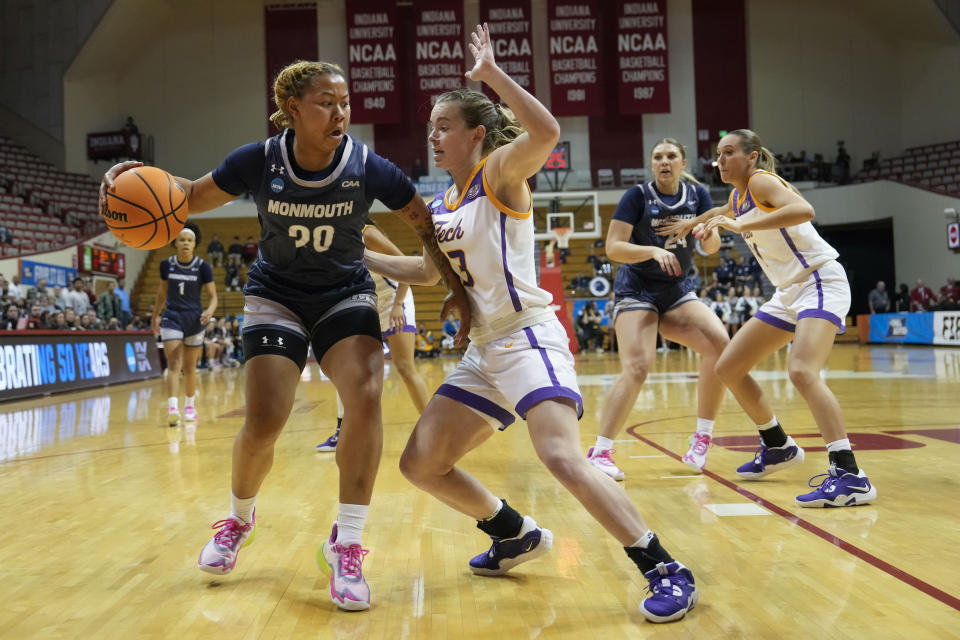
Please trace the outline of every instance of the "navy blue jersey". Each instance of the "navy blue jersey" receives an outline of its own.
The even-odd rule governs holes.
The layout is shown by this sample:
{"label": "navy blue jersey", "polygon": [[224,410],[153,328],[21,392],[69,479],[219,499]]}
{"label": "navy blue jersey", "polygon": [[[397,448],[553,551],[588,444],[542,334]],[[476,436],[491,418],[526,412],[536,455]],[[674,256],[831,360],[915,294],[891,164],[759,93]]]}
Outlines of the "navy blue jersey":
{"label": "navy blue jersey", "polygon": [[245,293],[269,298],[285,303],[302,299],[305,294],[328,292],[334,288],[353,287],[370,280],[363,262],[362,229],[366,223],[370,206],[376,198],[393,210],[408,204],[415,193],[412,183],[395,165],[368,150],[365,145],[345,134],[330,166],[313,174],[298,167],[293,152],[293,130],[288,129],[262,143],[248,144],[234,151],[212,175],[220,189],[232,194],[250,193],[256,202],[261,228],[259,255],[249,270]]}
{"label": "navy blue jersey", "polygon": [[678,194],[666,195],[659,193],[654,182],[633,186],[623,195],[613,216],[617,220],[633,225],[630,242],[638,245],[665,248],[675,254],[681,266],[681,276],[671,276],[663,271],[656,260],[622,265],[618,273],[626,271],[623,277],[633,281],[679,282],[686,278],[693,261],[693,238],[688,236],[675,241],[669,246],[665,246],[668,238],[657,234],[656,229],[667,218],[692,218],[712,208],[712,200],[707,190],[702,186],[681,180]]}
{"label": "navy blue jersey", "polygon": [[167,282],[166,308],[174,311],[200,314],[202,311],[201,296],[203,285],[213,281],[213,274],[212,267],[199,257],[195,257],[192,261],[186,264],[180,263],[175,254],[160,263],[160,271],[161,279]]}

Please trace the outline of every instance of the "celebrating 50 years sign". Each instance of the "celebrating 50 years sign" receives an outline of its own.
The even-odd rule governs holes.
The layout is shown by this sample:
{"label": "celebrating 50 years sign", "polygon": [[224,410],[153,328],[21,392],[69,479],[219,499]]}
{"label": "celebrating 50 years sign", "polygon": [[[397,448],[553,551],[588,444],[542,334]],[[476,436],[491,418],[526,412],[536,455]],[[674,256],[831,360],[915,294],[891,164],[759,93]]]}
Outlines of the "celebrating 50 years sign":
{"label": "celebrating 50 years sign", "polygon": [[0,339],[0,401],[150,378],[161,375],[155,340],[151,334],[143,332],[32,332],[6,332]]}

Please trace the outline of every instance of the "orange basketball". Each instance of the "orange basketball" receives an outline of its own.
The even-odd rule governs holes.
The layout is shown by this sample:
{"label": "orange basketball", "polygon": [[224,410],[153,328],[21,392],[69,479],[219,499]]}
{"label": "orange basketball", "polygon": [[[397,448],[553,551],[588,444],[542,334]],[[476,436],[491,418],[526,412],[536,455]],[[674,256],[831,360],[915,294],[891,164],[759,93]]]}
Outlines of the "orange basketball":
{"label": "orange basketball", "polygon": [[124,172],[114,180],[114,187],[106,192],[107,211],[101,214],[110,230],[123,244],[136,249],[156,249],[171,243],[182,230],[187,219],[188,207],[184,190],[168,172],[155,167],[142,166]]}

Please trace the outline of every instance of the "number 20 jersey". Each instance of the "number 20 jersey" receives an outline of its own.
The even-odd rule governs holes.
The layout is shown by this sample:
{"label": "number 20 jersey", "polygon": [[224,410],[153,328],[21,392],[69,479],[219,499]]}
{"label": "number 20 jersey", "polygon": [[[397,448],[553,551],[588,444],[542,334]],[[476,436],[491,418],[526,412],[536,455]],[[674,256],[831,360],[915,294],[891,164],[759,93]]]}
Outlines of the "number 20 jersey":
{"label": "number 20 jersey", "polygon": [[365,279],[362,232],[371,202],[367,201],[365,193],[365,164],[368,151],[365,145],[347,135],[338,161],[330,174],[317,181],[306,180],[295,173],[289,158],[286,136],[293,133],[288,129],[266,141],[264,148],[265,157],[260,188],[253,193],[261,226],[259,256],[249,270],[245,293],[273,298],[278,295],[300,297],[305,293],[321,291]]}

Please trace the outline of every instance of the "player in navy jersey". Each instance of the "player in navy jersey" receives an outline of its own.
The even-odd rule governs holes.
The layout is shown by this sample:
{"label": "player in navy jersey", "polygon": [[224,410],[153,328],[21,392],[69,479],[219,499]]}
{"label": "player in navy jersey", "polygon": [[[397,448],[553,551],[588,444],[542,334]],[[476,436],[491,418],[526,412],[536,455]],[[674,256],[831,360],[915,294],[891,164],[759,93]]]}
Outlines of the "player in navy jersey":
{"label": "player in navy jersey", "polygon": [[[350,116],[348,86],[342,69],[330,63],[297,61],[280,71],[274,85],[276,111],[270,119],[282,133],[263,142],[244,145],[231,153],[217,169],[195,181],[177,178],[187,195],[191,213],[213,210],[247,192],[256,201],[261,228],[259,255],[250,268],[246,285],[242,340],[246,359],[246,419],[234,443],[230,516],[212,526],[218,531],[202,550],[197,565],[204,571],[222,575],[234,569],[240,547],[249,542],[256,528],[254,506],[259,489],[273,462],[274,444],[291,411],[309,344],[321,367],[337,388],[346,409],[336,456],[340,475],[338,517],[319,558],[331,568],[330,598],[341,609],[360,610],[370,607],[370,592],[360,567],[367,552],[361,540],[382,448],[381,396],[384,364],[374,286],[363,260],[362,230],[374,199],[399,212],[415,229],[452,291],[444,307],[453,308],[465,319],[461,342],[469,330],[469,306],[461,283],[439,251],[427,207],[407,177],[394,165],[346,134]],[[127,162],[114,166],[105,177],[100,192],[110,187],[118,174],[140,163]]]}
{"label": "player in navy jersey", "polygon": [[[687,234],[667,237],[658,234],[657,229],[676,220],[692,219],[714,207],[707,190],[686,172],[686,149],[676,139],[665,138],[652,148],[650,166],[656,177],[651,182],[631,187],[621,198],[609,227],[605,244],[607,255],[613,260],[624,263],[617,272],[614,285],[615,301],[613,318],[623,370],[603,401],[597,442],[587,453],[592,464],[614,479],[622,480],[625,475],[612,460],[613,443],[636,401],[656,352],[657,331],[667,340],[682,344],[701,354],[698,388],[697,426],[682,461],[699,472],[705,465],[715,419],[726,390],[714,372],[717,360],[730,339],[718,317],[702,304],[685,304],[697,301],[692,279],[688,277],[693,262],[694,238]],[[717,232],[700,241],[715,252],[721,243]]]}
{"label": "player in navy jersey", "polygon": [[496,65],[487,25],[474,31],[469,47],[476,61],[466,78],[485,83],[511,107],[496,106],[482,93],[462,89],[441,94],[432,110],[428,138],[437,168],[449,171],[455,184],[430,203],[440,245],[463,279],[473,310],[471,342],[456,370],[447,376],[423,412],[401,456],[400,470],[411,482],[476,521],[479,529],[491,537],[492,545],[468,562],[472,573],[495,577],[550,550],[553,534],[494,495],[458,464],[462,457],[521,416],[540,460],[561,484],[617,539],[648,581],[651,595],[640,604],[643,615],[656,623],[681,619],[696,603],[698,594],[691,571],[671,557],[638,513],[623,488],[593,468],[581,454],[578,419],[583,410],[568,337],[551,306],[551,295],[537,286],[534,252],[533,203],[527,180],[542,167],[559,138],[560,126],[547,109]]}
{"label": "player in navy jersey", "polygon": [[[181,368],[184,376],[185,396],[183,419],[194,423],[198,418],[195,407],[196,381],[196,367],[203,344],[204,328],[217,309],[218,299],[211,266],[193,253],[201,237],[199,230],[193,223],[188,223],[172,243],[178,252],[160,263],[161,282],[156,299],[153,320],[153,332],[161,338],[168,366],[167,380],[168,398],[168,423],[171,427],[179,425],[179,381]],[[208,302],[206,309],[202,307],[201,293],[207,292]]]}

